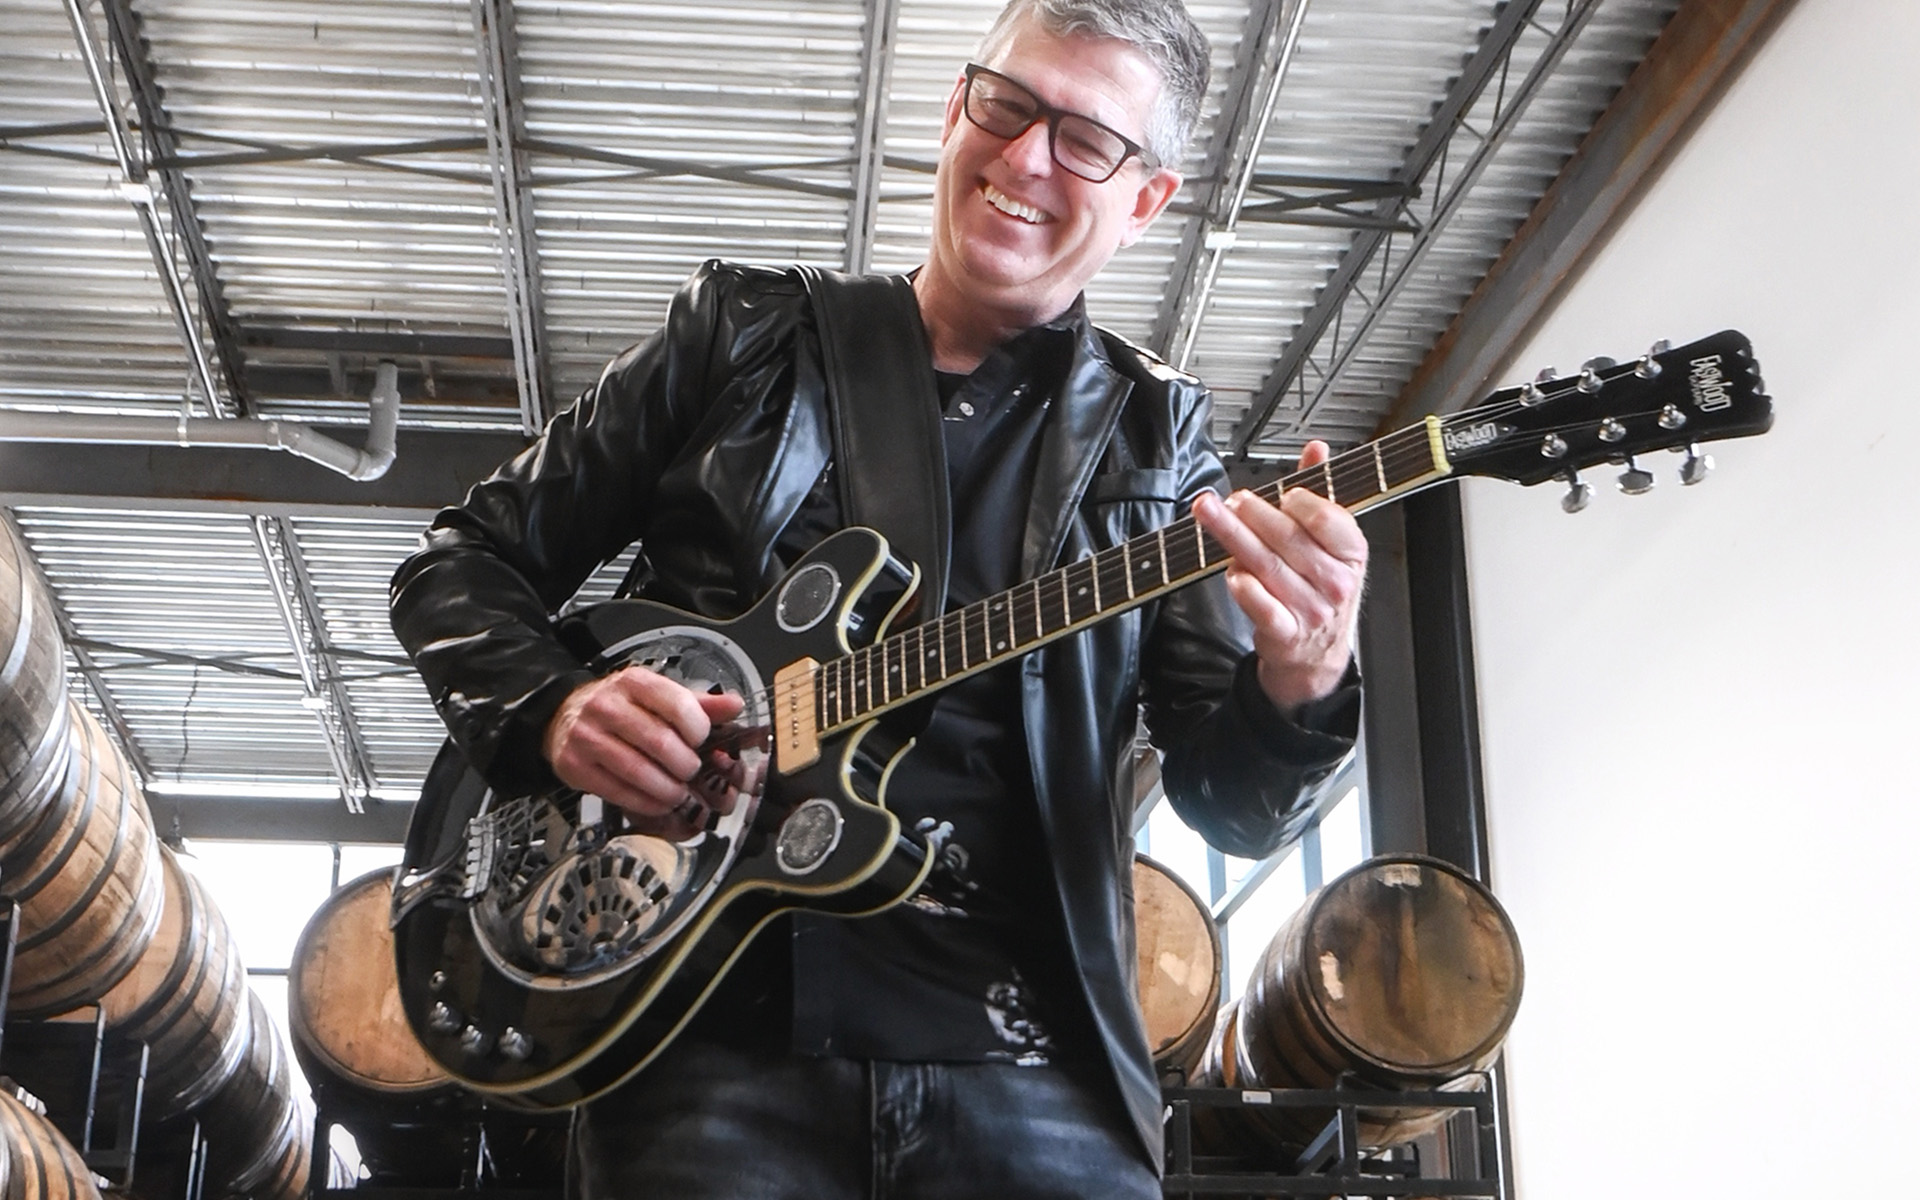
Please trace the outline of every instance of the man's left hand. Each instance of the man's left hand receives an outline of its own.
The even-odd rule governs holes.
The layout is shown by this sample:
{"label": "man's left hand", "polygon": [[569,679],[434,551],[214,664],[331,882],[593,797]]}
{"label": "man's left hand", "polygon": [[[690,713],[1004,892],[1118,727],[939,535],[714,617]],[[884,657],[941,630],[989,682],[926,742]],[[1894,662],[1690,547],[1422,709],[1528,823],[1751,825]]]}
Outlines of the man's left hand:
{"label": "man's left hand", "polygon": [[[1368,544],[1352,514],[1339,505],[1300,487],[1286,490],[1276,506],[1247,490],[1236,491],[1224,501],[1209,491],[1196,500],[1192,509],[1197,522],[1233,556],[1226,575],[1230,593],[1252,622],[1262,688],[1279,709],[1291,717],[1301,706],[1332,694],[1347,670],[1368,555]],[[1302,469],[1318,465],[1329,456],[1327,444],[1315,440],[1307,445],[1299,461]]]}

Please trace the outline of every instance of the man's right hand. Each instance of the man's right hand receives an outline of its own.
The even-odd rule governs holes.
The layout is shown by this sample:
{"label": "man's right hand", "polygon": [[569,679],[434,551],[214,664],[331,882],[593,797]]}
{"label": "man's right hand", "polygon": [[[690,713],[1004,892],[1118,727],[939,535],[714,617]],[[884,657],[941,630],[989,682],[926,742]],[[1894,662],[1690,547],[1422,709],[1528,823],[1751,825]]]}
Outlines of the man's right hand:
{"label": "man's right hand", "polygon": [[737,694],[699,694],[651,670],[633,665],[583,685],[567,696],[546,728],[542,749],[558,778],[569,786],[598,796],[633,815],[645,830],[682,841],[697,832],[705,814],[697,803],[691,805],[689,783],[703,765],[699,750],[716,724],[738,717],[745,705]]}

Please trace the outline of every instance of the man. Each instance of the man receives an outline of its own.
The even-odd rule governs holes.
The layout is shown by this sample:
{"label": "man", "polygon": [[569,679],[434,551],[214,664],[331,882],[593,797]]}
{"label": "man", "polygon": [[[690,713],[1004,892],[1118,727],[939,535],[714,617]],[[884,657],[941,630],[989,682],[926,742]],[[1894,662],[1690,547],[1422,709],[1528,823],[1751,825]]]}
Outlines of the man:
{"label": "man", "polygon": [[576,1122],[574,1187],[587,1197],[1157,1197],[1160,1105],[1132,992],[1130,755],[1142,702],[1173,805],[1214,843],[1235,854],[1266,854],[1299,831],[1302,793],[1349,751],[1359,703],[1349,647],[1367,546],[1347,512],[1302,490],[1271,506],[1244,492],[1222,500],[1223,469],[1206,436],[1208,409],[1199,384],[1087,324],[1081,290],[1118,249],[1137,240],[1179,190],[1176,169],[1206,86],[1205,38],[1171,0],[1014,0],[957,79],[946,110],[930,250],[907,301],[924,332],[922,373],[937,372],[943,447],[924,465],[905,447],[886,461],[842,461],[832,452],[820,330],[796,275],[709,263],[676,298],[663,331],[621,357],[537,445],[440,517],[394,580],[394,621],[468,759],[500,789],[524,791],[566,782],[678,836],[692,834],[688,784],[710,730],[740,712],[739,697],[699,693],[638,667],[595,678],[556,641],[548,617],[596,565],[638,540],[640,594],[718,618],[744,611],[812,544],[845,522],[843,473],[897,472],[951,497],[948,609],[1192,514],[1235,557],[1230,570],[943,691],[886,793],[904,826],[949,822],[949,894],[859,920],[786,917],[756,938],[691,1027],[630,1084],[582,1109]]}

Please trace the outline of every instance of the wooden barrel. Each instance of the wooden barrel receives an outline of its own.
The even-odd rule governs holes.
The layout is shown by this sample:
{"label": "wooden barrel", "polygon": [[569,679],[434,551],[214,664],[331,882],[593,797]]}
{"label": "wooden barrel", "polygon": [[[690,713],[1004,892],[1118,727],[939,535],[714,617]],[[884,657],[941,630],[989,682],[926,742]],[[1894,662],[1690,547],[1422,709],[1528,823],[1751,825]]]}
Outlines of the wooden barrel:
{"label": "wooden barrel", "polygon": [[1219,931],[1205,902],[1186,884],[1150,857],[1137,854],[1132,869],[1136,938],[1137,996],[1156,1070],[1163,1078],[1190,1078],[1206,1048],[1219,1005],[1221,949]]}
{"label": "wooden barrel", "polygon": [[11,840],[35,820],[55,787],[66,745],[68,701],[63,647],[52,606],[10,521],[0,521],[0,845]]}
{"label": "wooden barrel", "polygon": [[302,1200],[306,1192],[311,1160],[313,1121],[306,1099],[294,1093],[291,1067],[280,1036],[257,995],[247,991],[247,1049],[238,1069],[197,1114],[207,1139],[206,1182],[210,1196],[247,1196],[254,1200]]}
{"label": "wooden barrel", "polygon": [[6,1200],[100,1200],[100,1193],[80,1154],[52,1124],[9,1092],[0,1088],[0,1176],[4,1176]]}
{"label": "wooden barrel", "polygon": [[99,1000],[111,1035],[148,1043],[149,1053],[143,1110],[148,1120],[160,1121],[189,1112],[204,1103],[234,1075],[248,1050],[249,1034],[246,976],[226,921],[201,883],[184,869],[170,850],[160,847],[164,896],[160,924],[131,972]]}
{"label": "wooden barrel", "polygon": [[289,1025],[294,1052],[327,1119],[352,1132],[371,1181],[383,1185],[456,1186],[466,1165],[466,1136],[462,1126],[473,1107],[455,1083],[425,1051],[411,1029],[401,1005],[389,919],[392,871],[379,869],[342,885],[316,910],[297,942],[289,975]]}
{"label": "wooden barrel", "polygon": [[[1517,1011],[1524,975],[1518,938],[1507,916],[1487,888],[1448,864],[1423,856],[1371,859],[1319,889],[1283,925],[1250,975],[1233,1028],[1237,1086],[1245,1088],[1329,1088],[1341,1082],[1374,1089],[1434,1088],[1491,1064]],[[1440,1126],[1449,1110],[1383,1108],[1362,1112],[1360,1139],[1367,1146],[1394,1144]],[[1254,1121],[1285,1145],[1305,1143],[1331,1120],[1331,1111],[1282,1109]]]}
{"label": "wooden barrel", "polygon": [[9,1015],[30,1017],[57,1014],[96,1001],[132,969],[161,919],[163,888],[155,835],[139,781],[90,712],[70,703],[71,743],[64,780],[44,820],[0,853],[0,892],[17,900],[19,935],[10,990]]}

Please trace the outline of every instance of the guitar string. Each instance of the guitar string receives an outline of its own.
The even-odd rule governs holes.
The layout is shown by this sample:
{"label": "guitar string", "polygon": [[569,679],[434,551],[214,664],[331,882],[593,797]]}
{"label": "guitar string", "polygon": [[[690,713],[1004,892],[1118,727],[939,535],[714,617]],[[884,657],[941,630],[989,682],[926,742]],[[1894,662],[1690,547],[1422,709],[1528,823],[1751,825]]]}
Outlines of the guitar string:
{"label": "guitar string", "polygon": [[[931,639],[937,646],[956,638],[961,642],[962,673],[1023,653],[1030,646],[1075,624],[1065,590],[1069,572],[1084,567],[1091,577],[1115,565],[1113,551],[1164,547],[1169,541],[1197,545],[1198,564],[1146,589],[1147,596],[1183,585],[1215,565],[1221,547],[1209,534],[1193,538],[1193,519],[1187,516],[1151,533],[1018,584],[1013,588],[825,663],[808,682],[818,695],[819,676],[831,670],[833,686],[857,691],[860,681],[843,678],[856,672],[865,677],[867,702],[863,705],[856,693],[848,705],[855,718],[911,693],[926,690],[928,674],[922,664],[919,687],[907,687],[895,698],[884,681],[878,685],[882,703],[874,705],[874,659],[885,672],[890,650],[904,670],[908,638],[917,639],[923,652]],[[1422,466],[1431,461],[1430,430],[1423,422],[1405,428],[1253,489],[1270,503],[1290,488],[1305,487],[1318,493],[1330,480],[1334,496],[1353,495],[1350,485],[1359,483],[1352,503],[1382,496],[1376,473],[1399,474],[1407,465]],[[1470,426],[1539,407],[1579,393],[1575,385],[1543,390],[1541,398],[1530,402],[1517,398],[1487,404],[1440,419],[1441,430]],[[1031,641],[1018,637],[975,661],[965,649],[969,626],[990,635],[998,604],[1007,606],[1010,631],[1032,617],[1040,630]],[[1050,583],[1061,589],[1064,624],[1050,629],[1045,626],[1042,590]],[[1592,425],[1590,417],[1528,430],[1530,437],[1572,432]],[[761,690],[756,699],[769,708],[801,684],[788,683]],[[1608,416],[1629,420],[1658,414],[1651,408]],[[1094,618],[1121,605],[1119,601],[1089,609]],[[942,683],[956,673],[943,667],[933,678]],[[825,723],[830,728],[848,722],[846,717]],[[1129,602],[1141,596],[1131,592]]]}

